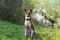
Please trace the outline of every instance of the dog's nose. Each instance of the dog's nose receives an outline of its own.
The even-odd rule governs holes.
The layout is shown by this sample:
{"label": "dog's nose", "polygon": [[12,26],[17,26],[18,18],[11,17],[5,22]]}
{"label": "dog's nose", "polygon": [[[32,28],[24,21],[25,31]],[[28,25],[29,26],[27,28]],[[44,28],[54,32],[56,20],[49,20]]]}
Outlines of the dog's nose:
{"label": "dog's nose", "polygon": [[29,15],[26,16],[29,17]]}

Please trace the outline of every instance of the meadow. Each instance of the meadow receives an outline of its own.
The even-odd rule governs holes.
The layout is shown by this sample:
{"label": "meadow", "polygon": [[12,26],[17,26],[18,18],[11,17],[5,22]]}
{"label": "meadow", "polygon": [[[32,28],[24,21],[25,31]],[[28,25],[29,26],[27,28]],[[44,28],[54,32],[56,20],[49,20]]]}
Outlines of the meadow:
{"label": "meadow", "polygon": [[[56,24],[55,27],[55,28],[48,26],[42,25],[36,24],[38,23],[34,24],[36,34],[35,32],[35,35],[32,37],[28,36],[27,39],[28,40],[60,40],[60,0],[0,0],[0,40],[26,40],[26,37],[24,35],[24,19],[25,15],[24,17],[25,9],[28,10],[32,9],[32,15],[33,13],[32,17],[35,13],[39,12],[37,13],[44,15],[42,16],[46,16],[46,19],[50,20],[48,19],[52,16],[54,17],[52,19],[58,22],[54,24]],[[6,20],[4,21],[1,20]],[[34,22],[34,19],[33,20]],[[7,22],[7,20],[8,20],[8,21]],[[40,20],[39,19],[39,21],[40,21]],[[35,20],[35,22],[36,22],[36,21]],[[21,24],[23,25],[20,25]]]}
{"label": "meadow", "polygon": [[[1,21],[0,19],[0,40],[25,40],[26,38],[24,35],[24,25],[20,25],[16,24],[6,21]],[[27,40],[60,40],[60,29],[57,29],[50,27],[38,25],[36,23],[35,28],[35,30],[36,34],[32,37],[27,37]]]}

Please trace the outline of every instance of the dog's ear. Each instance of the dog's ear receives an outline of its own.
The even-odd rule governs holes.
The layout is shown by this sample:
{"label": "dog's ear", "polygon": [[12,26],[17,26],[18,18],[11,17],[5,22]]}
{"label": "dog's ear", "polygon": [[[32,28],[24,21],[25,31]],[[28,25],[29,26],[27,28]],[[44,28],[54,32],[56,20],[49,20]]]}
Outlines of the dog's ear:
{"label": "dog's ear", "polygon": [[32,9],[31,8],[30,13],[32,13]]}

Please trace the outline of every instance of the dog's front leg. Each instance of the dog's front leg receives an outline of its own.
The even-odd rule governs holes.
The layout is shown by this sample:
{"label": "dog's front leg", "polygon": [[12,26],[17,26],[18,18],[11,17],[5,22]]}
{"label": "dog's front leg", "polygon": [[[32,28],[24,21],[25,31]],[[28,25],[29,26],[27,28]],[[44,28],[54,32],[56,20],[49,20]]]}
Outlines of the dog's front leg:
{"label": "dog's front leg", "polygon": [[29,31],[26,27],[25,29],[25,36],[28,36],[29,35]]}
{"label": "dog's front leg", "polygon": [[27,34],[26,28],[25,27],[25,37]]}

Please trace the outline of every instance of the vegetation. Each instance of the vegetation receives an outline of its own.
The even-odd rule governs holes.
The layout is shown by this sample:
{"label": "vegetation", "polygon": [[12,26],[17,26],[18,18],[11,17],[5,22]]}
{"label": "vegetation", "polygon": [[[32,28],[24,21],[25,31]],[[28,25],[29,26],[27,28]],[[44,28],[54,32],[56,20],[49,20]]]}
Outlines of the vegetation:
{"label": "vegetation", "polygon": [[[54,16],[54,20],[56,20],[57,22],[55,26],[58,27],[59,29],[55,29],[50,27],[44,26],[44,25],[42,26],[37,24],[35,25],[35,28],[36,30],[35,31],[36,31],[36,35],[32,38],[31,37],[28,37],[28,40],[31,40],[32,39],[32,40],[60,40],[60,31],[59,30],[60,30],[60,0],[0,0],[0,40],[25,40],[25,36],[24,36],[24,25],[20,25],[20,24],[23,24],[24,23],[24,9],[32,9],[34,11],[34,10],[37,11],[39,9],[39,11],[41,14],[46,15],[48,18],[49,16]],[[36,21],[34,21],[36,23]],[[36,9],[36,10],[35,9]],[[58,20],[59,20],[59,21]],[[19,24],[19,25],[18,24]]]}
{"label": "vegetation", "polygon": [[55,18],[60,17],[60,7],[59,3],[60,1],[58,0],[50,2],[52,0],[0,0],[0,19],[3,20],[8,20],[8,21],[20,24],[23,24],[24,20],[24,9],[40,9],[41,12],[44,8],[44,13],[43,11],[42,15],[43,13],[47,15],[57,17]]}
{"label": "vegetation", "polygon": [[[25,40],[24,31],[24,26],[16,24],[11,23],[7,21],[1,21],[0,19],[0,40]],[[31,39],[34,40],[60,40],[60,30],[59,32],[60,29],[56,29],[49,27],[37,25],[35,25],[35,28],[36,34],[33,38],[29,37],[26,39],[31,40]]]}

